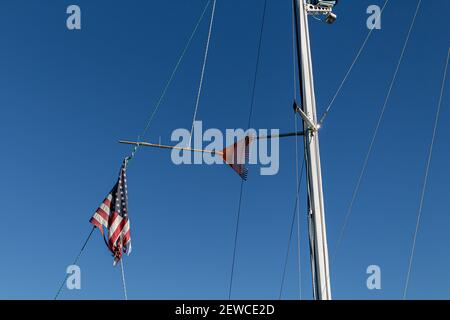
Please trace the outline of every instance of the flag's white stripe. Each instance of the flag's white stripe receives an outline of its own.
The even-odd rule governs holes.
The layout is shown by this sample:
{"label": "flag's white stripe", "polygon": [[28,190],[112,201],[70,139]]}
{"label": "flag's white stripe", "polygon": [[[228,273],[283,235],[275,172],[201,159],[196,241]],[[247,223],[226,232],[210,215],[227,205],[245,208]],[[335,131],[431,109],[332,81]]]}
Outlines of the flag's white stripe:
{"label": "flag's white stripe", "polygon": [[102,225],[107,228],[108,226],[108,224],[106,220],[100,215],[96,212],[93,217],[96,220]]}
{"label": "flag's white stripe", "polygon": [[120,215],[117,215],[117,216],[111,225],[109,229],[109,237],[110,239],[123,219],[122,218]]}
{"label": "flag's white stripe", "polygon": [[110,208],[106,205],[103,203],[100,205],[100,207],[109,217],[110,213]]}
{"label": "flag's white stripe", "polygon": [[122,234],[125,235],[130,229],[130,224],[128,219],[127,221],[124,227],[123,226]]}
{"label": "flag's white stripe", "polygon": [[[131,241],[131,235],[126,243],[123,244],[127,247],[127,255],[129,255],[130,254],[132,250]],[[128,231],[129,233],[130,228],[130,224],[129,219],[123,229],[123,236],[125,236]]]}

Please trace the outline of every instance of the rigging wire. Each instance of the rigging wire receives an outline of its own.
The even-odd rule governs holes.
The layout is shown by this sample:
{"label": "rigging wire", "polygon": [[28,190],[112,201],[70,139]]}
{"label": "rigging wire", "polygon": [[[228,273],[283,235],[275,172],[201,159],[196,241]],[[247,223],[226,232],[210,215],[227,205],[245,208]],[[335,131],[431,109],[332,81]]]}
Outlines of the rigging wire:
{"label": "rigging wire", "polygon": [[[307,149],[308,141],[306,133],[304,136],[303,151],[303,164],[305,168],[306,174],[306,185],[307,197],[306,201],[307,207],[308,227],[309,249],[310,258],[311,264],[311,273],[313,281],[313,287],[315,286],[316,272],[315,267],[313,261],[316,260],[315,256],[313,235],[314,231],[312,228],[312,224],[311,220],[312,216],[311,211],[311,192],[309,182],[310,178],[308,172],[307,153]],[[299,19],[295,5],[294,4],[293,11],[293,28],[296,32],[293,32],[293,44],[295,48],[296,43],[300,42],[300,36],[299,29],[296,25],[296,21]],[[298,78],[300,83],[300,88],[299,92],[301,102],[304,98],[302,78],[299,74]],[[300,54],[301,53],[297,52],[297,66],[300,70],[302,68],[301,63]],[[303,132],[307,132],[304,121],[302,121]],[[298,235],[298,247],[300,247],[300,235]],[[316,299],[316,290],[314,290],[314,299]],[[297,91],[296,89],[295,96],[296,98]],[[299,260],[300,258],[300,251],[299,254]],[[299,50],[297,47],[297,51]],[[299,224],[298,227],[299,230]]]}
{"label": "rigging wire", "polygon": [[[165,97],[168,90],[172,83],[183,60],[200,25],[211,2],[211,0],[208,0],[199,18],[196,23],[192,32],[182,51],[168,80],[165,85],[163,90],[159,98],[156,103],[154,108],[147,121],[143,131],[138,137],[137,141],[139,142],[143,139],[150,128],[155,116],[161,105]],[[134,147],[130,157],[130,160],[134,158],[135,155],[139,149],[140,145],[138,144],[134,146]]]}
{"label": "rigging wire", "polygon": [[[77,265],[78,261],[86,247],[95,229],[95,227],[93,227],[90,232],[84,243],[74,261],[72,264],[73,265]],[[57,292],[54,298],[54,300],[57,300],[69,276],[69,274],[66,274],[66,275]]]}
{"label": "rigging wire", "polygon": [[235,231],[234,240],[233,254],[232,261],[231,271],[229,288],[228,299],[231,300],[231,296],[233,284],[234,274],[236,255],[237,242],[238,238],[238,234],[240,222],[240,218],[242,199],[244,183],[244,180],[241,181],[239,200],[238,203],[238,210],[237,214]]}
{"label": "rigging wire", "polygon": [[[281,283],[279,295],[279,300],[281,300],[284,286],[287,267],[289,256],[291,245],[294,225],[297,218],[297,228],[299,229],[299,220],[300,219],[299,210],[300,203],[299,194],[301,190],[301,180],[303,176],[305,162],[303,160],[302,164],[301,171],[300,169],[301,174],[300,178],[297,183],[296,198],[291,223],[289,237],[287,245],[286,255],[285,256]],[[299,282],[300,296],[300,300],[302,299],[301,272],[301,268],[300,261],[298,261],[299,265]],[[300,256],[299,245],[298,247],[298,256]],[[298,229],[297,231],[298,236],[300,231]]]}
{"label": "rigging wire", "polygon": [[213,5],[210,22],[205,52],[202,68],[200,81],[197,96],[192,123],[190,134],[189,143],[189,149],[191,146],[192,136],[194,128],[194,124],[196,120],[202,90],[204,77],[206,66],[209,50],[210,43],[212,32],[213,24],[215,15],[216,1],[217,0],[214,0]]}
{"label": "rigging wire", "polygon": [[[184,48],[181,53],[173,70],[151,114],[148,119],[143,131],[138,137],[137,141],[141,141],[150,128],[150,126],[156,114],[159,109],[166,94],[184,58],[197,31],[199,26],[203,19],[207,9],[212,1],[209,0],[206,4],[199,19],[198,20]],[[197,113],[200,100],[204,76],[209,49],[209,46],[211,37],[216,5],[216,0],[213,0],[213,6],[210,23],[204,59],[202,69],[200,83],[193,118],[190,141],[191,141],[193,128]],[[95,226],[90,232],[73,264],[75,265],[78,261],[87,245],[95,229]],[[128,300],[123,263],[121,258],[121,265],[122,283],[124,292],[125,300]],[[67,275],[60,286],[54,298],[56,300],[60,294],[69,275]],[[128,161],[134,158],[141,144],[136,144],[133,149]],[[252,104],[249,119],[249,127],[251,118],[253,106],[254,97],[252,97]],[[242,191],[243,187],[241,183],[241,194],[239,208],[239,212],[241,207]],[[259,57],[260,47],[258,50],[258,66],[259,64]],[[264,17],[265,15],[266,3],[265,1],[264,8]],[[237,229],[236,231],[236,238],[235,245],[236,247],[237,235]],[[255,84],[253,90],[253,96],[255,89]],[[230,295],[231,293],[231,284],[230,286]],[[255,75],[255,83],[256,81],[256,73]],[[261,44],[261,38],[260,40],[260,46]]]}
{"label": "rigging wire", "polygon": [[[286,253],[284,263],[282,278],[279,295],[279,300],[281,300],[285,279],[291,244],[293,232],[294,224],[297,216],[297,256],[299,287],[299,298],[302,299],[302,278],[301,259],[300,240],[301,236],[300,231],[300,201],[299,196],[305,163],[305,157],[299,174],[299,163],[298,140],[297,135],[295,138],[295,159],[296,181],[296,196],[293,215],[292,217]],[[297,69],[296,58],[296,39],[295,6],[293,1],[292,3],[292,54],[293,62],[292,60],[293,72],[293,95],[294,101],[296,101],[297,95],[297,74],[296,67]],[[297,117],[294,112],[294,132],[298,131]]]}
{"label": "rigging wire", "polygon": [[409,41],[413,29],[421,6],[422,0],[418,0],[417,6],[408,31],[397,65],[390,84],[389,89],[380,113],[379,117],[364,160],[362,168],[358,177],[356,185],[353,192],[351,200],[340,231],[338,239],[335,246],[331,262],[334,262],[338,250],[340,246],[344,236],[349,219],[352,213],[354,203],[357,197],[361,184],[363,178],[368,165],[369,159],[371,155],[381,124],[391,96],[392,91],[398,75]]}
{"label": "rigging wire", "polygon": [[[145,127],[142,133],[137,140],[139,143],[145,135],[149,129],[152,122],[173,80],[186,53],[189,48],[192,41],[197,31],[199,26],[203,19],[207,9],[212,1],[209,0],[206,4],[199,19],[198,20],[177,62],[163,90],[161,95],[158,100],[152,113],[149,118]],[[207,44],[205,56],[202,71],[201,79],[196,105],[192,127],[193,128],[198,107],[206,64],[207,56],[212,29],[212,26],[216,4],[216,0],[214,0],[214,3],[212,11],[212,15],[210,24]],[[120,261],[121,265],[122,284],[125,298],[125,300],[128,300],[124,269],[122,258]],[[134,147],[130,157],[127,159],[129,160],[133,159],[141,144],[136,144]]]}
{"label": "rigging wire", "polygon": [[[297,207],[297,257],[298,271],[299,299],[302,300],[302,279],[301,256],[301,244],[300,211],[300,203],[299,195],[297,192],[297,201],[296,199]],[[296,168],[297,184],[300,184],[302,180],[304,161],[302,162],[301,175],[299,176],[298,166],[299,166],[298,140],[297,135],[295,138],[296,142]],[[295,126],[297,129],[297,118],[295,118]]]}
{"label": "rigging wire", "polygon": [[122,278],[122,283],[124,294],[125,300],[128,300],[127,290],[125,278],[125,273],[123,263],[123,259],[120,259],[121,272]]}
{"label": "rigging wire", "polygon": [[[149,117],[142,133],[138,137],[137,141],[141,141],[150,128],[150,126],[157,112],[158,111],[167,92],[174,79],[177,72],[183,60],[200,25],[211,2],[211,0],[208,0],[199,18],[196,23],[192,32],[186,43],[168,80],[165,85],[163,90],[160,96],[155,105],[154,109]],[[96,227],[93,227],[73,263],[73,265],[76,265],[87,245]],[[66,275],[57,292],[53,300],[57,300],[60,295],[69,275]],[[133,159],[138,150],[140,146],[138,143],[134,147],[130,157],[128,157],[128,161],[129,160]],[[124,279],[124,275],[122,272],[123,279],[124,289],[126,300],[127,298],[126,288]]]}
{"label": "rigging wire", "polygon": [[[255,70],[254,75],[249,114],[247,125],[247,129],[250,128],[253,112],[255,101],[256,85],[259,72],[263,34],[265,23],[267,4],[267,0],[264,0],[264,4],[261,23],[257,53],[257,58]],[[229,287],[228,299],[231,300],[232,289],[233,287],[234,274],[236,258],[236,252],[238,239],[240,220],[242,202],[243,196],[244,184],[244,180],[241,180],[240,191],[236,220],[234,240],[233,255],[232,260],[230,280]]]}
{"label": "rigging wire", "polygon": [[[371,28],[356,55],[353,61],[345,75],[338,88],[330,103],[329,104],[320,119],[319,124],[322,127],[323,123],[331,110],[334,104],[334,103],[351,73],[354,67],[359,59],[367,44],[375,28]],[[382,14],[384,10],[389,2],[389,0],[386,0],[381,10],[380,14]]]}
{"label": "rigging wire", "polygon": [[426,167],[419,205],[416,225],[414,233],[408,268],[404,290],[403,297],[404,301],[406,299],[410,278],[416,245],[417,236],[419,231],[423,208],[425,195],[427,187],[430,168],[432,160],[434,144],[435,144],[435,140],[440,117],[445,85],[447,75],[450,53],[450,48],[449,48],[446,61],[440,94],[435,120],[431,142],[429,149],[429,153]]}

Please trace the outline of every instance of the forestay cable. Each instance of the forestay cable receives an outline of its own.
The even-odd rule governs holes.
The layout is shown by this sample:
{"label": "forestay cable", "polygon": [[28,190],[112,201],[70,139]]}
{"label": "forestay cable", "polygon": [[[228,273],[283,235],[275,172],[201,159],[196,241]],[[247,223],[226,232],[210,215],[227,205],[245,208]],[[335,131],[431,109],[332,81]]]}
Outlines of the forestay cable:
{"label": "forestay cable", "polygon": [[409,41],[410,37],[418,15],[422,0],[419,0],[406,37],[397,65],[390,84],[388,92],[383,105],[372,137],[369,146],[368,150],[364,159],[363,165],[357,180],[347,212],[344,219],[338,239],[335,246],[331,262],[333,262],[336,257],[337,252],[342,241],[345,233],[348,222],[352,212],[354,203],[357,197],[361,184],[363,178],[372,152],[373,148],[375,142],[386,110],[391,96],[392,91],[404,57]]}
{"label": "forestay cable", "polygon": [[431,143],[430,145],[428,159],[425,172],[423,185],[421,193],[420,202],[418,212],[416,225],[414,233],[412,247],[410,256],[409,263],[403,295],[403,299],[406,299],[410,278],[416,245],[417,236],[419,231],[423,207],[425,195],[427,187],[430,168],[432,160],[433,152],[437,130],[438,125],[440,117],[441,110],[446,80],[450,54],[450,48],[449,48],[445,65],[444,72],[438,105],[433,131]]}

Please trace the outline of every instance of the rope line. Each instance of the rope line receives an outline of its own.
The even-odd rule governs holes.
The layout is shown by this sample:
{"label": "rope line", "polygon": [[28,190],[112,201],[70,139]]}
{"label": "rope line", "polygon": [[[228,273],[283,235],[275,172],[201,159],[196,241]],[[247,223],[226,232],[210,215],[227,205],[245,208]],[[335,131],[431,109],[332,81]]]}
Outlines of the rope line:
{"label": "rope line", "polygon": [[[284,285],[292,238],[295,219],[297,216],[297,255],[299,287],[299,298],[302,299],[302,272],[301,268],[300,231],[300,219],[299,200],[299,196],[305,163],[305,161],[302,162],[301,175],[299,177],[299,164],[298,141],[297,135],[295,138],[295,159],[296,181],[296,196],[293,215],[292,217],[287,249],[285,257],[282,278],[279,295],[279,300],[281,300]],[[297,91],[296,52],[296,41],[295,6],[293,1],[292,4],[292,54],[293,62],[292,60],[293,72],[293,97],[295,102],[297,96]],[[297,117],[294,112],[294,132],[298,131]]]}
{"label": "rope line", "polygon": [[120,259],[121,272],[122,278],[122,283],[124,294],[125,300],[128,300],[127,290],[125,278],[125,273],[123,263],[123,259]]}
{"label": "rope line", "polygon": [[[297,193],[296,205],[297,209],[297,257],[298,271],[299,299],[302,300],[302,279],[301,256],[301,244],[300,211],[300,204],[299,193]],[[299,185],[302,181],[304,165],[304,162],[302,162],[301,175],[299,176],[298,168],[299,164],[298,141],[298,136],[295,137],[296,143],[296,168],[297,184]],[[295,116],[295,125],[297,129],[297,119]],[[299,188],[300,191],[300,185]]]}
{"label": "rope line", "polygon": [[[95,227],[93,227],[90,232],[84,243],[74,261],[72,264],[73,265],[77,265],[77,263],[82,254],[86,247],[95,229]],[[57,300],[69,276],[66,272],[66,275],[57,292],[54,298],[54,300]]]}
{"label": "rope line", "polygon": [[[150,128],[151,124],[165,97],[168,90],[171,85],[184,58],[198,29],[211,2],[211,0],[208,0],[198,20],[195,25],[193,30],[181,53],[173,70],[168,80],[165,85],[163,90],[159,98],[156,103],[154,108],[148,119],[143,131],[138,137],[137,141],[141,141],[143,139]],[[132,154],[131,152],[130,160],[133,159],[139,149],[140,145],[137,144],[133,149]]]}
{"label": "rope line", "polygon": [[261,52],[263,36],[265,23],[267,4],[267,0],[264,0],[264,5],[263,9],[261,25],[259,35],[259,39],[257,53],[257,59],[255,69],[252,91],[251,102],[248,120],[247,125],[247,130],[251,125],[251,121],[253,114],[256,92],[257,78],[259,74],[260,63],[261,57]]}
{"label": "rope line", "polygon": [[356,183],[349,206],[342,225],[337,242],[335,246],[331,262],[335,260],[337,252],[340,246],[344,236],[349,219],[352,213],[354,203],[357,197],[361,184],[363,178],[368,165],[369,159],[371,155],[373,148],[375,142],[386,110],[389,102],[391,94],[405,54],[409,41],[422,1],[423,0],[419,0],[411,23],[409,29],[407,36],[402,49],[400,57],[398,62],[392,79],[389,88],[388,92],[386,97],[376,126],[365,157],[362,168]]}
{"label": "rope line", "polygon": [[236,221],[236,225],[234,239],[233,255],[232,260],[231,272],[229,288],[228,299],[231,300],[231,296],[233,284],[235,266],[236,256],[236,250],[237,246],[238,234],[240,222],[240,217],[242,201],[243,190],[244,184],[244,180],[241,180],[240,192],[238,205],[238,209]]}
{"label": "rope line", "polygon": [[[293,62],[292,60],[293,72],[293,93],[294,101],[296,100],[297,96],[297,70],[296,72],[297,64],[297,58],[296,54],[297,52],[296,45],[297,47],[296,40],[296,32],[295,9],[295,5],[293,0],[292,3],[292,7],[291,5],[292,11],[292,56]],[[294,113],[295,118],[296,120],[296,116]]]}
{"label": "rope line", "polygon": [[440,94],[435,120],[433,131],[425,173],[424,178],[421,194],[420,201],[417,218],[416,225],[414,233],[412,246],[409,261],[409,263],[404,290],[403,297],[404,301],[406,299],[410,278],[416,245],[417,236],[419,231],[423,208],[425,195],[427,187],[430,168],[432,160],[433,152],[437,130],[439,122],[440,117],[445,85],[446,80],[450,54],[450,47],[447,56],[446,61]]}
{"label": "rope line", "polygon": [[[302,167],[300,170],[300,177],[298,172],[299,162],[298,137],[296,134],[295,139],[296,175],[296,181],[298,186],[298,190],[296,199],[297,215],[297,254],[299,289],[299,299],[302,300],[302,279],[301,256],[301,245],[300,241],[301,237],[300,226],[300,207],[299,203],[300,201],[299,194],[304,171],[305,163],[305,154],[303,157]],[[294,101],[296,101],[297,95],[297,61],[296,52],[297,54],[296,35],[295,5],[292,1],[292,38],[293,78]],[[294,122],[295,132],[298,132],[297,114],[294,111]]]}
{"label": "rope line", "polygon": [[[264,0],[264,5],[261,24],[259,36],[259,40],[257,52],[257,58],[255,71],[254,75],[252,91],[250,108],[248,120],[247,125],[247,129],[250,128],[253,111],[255,100],[256,86],[260,63],[263,34],[265,22],[267,4],[267,0]],[[236,258],[236,252],[238,239],[240,220],[242,202],[243,196],[244,184],[244,180],[241,180],[240,193],[237,212],[235,232],[234,241],[233,256],[232,260],[230,280],[228,298],[231,301],[231,297],[233,285],[234,274]]]}
{"label": "rope line", "polygon": [[194,125],[197,115],[203,84],[204,77],[207,61],[209,50],[210,43],[212,32],[213,24],[215,15],[216,1],[217,0],[214,0],[213,5],[210,22],[205,52],[202,68],[200,81],[194,111],[189,141],[189,147],[191,147],[191,143],[194,126]]}
{"label": "rope line", "polygon": [[[299,194],[301,190],[301,178],[303,177],[304,167],[305,161],[302,162],[302,167],[300,171],[301,172],[301,176],[297,183],[296,197],[293,214],[292,216],[289,236],[287,246],[286,254],[285,256],[281,283],[279,295],[279,300],[281,300],[284,286],[287,267],[292,239],[294,226],[296,218],[298,222],[300,217],[299,212]],[[299,271],[299,277],[300,299],[302,299],[301,282],[301,268]],[[298,223],[297,226],[300,224]]]}
{"label": "rope line", "polygon": [[[198,29],[211,2],[211,0],[208,0],[199,18],[196,23],[192,32],[186,43],[168,80],[165,85],[163,90],[150,116],[149,117],[142,133],[138,136],[137,141],[139,142],[143,139],[150,128],[150,126],[157,112],[158,111],[167,92],[174,79],[177,72],[185,56]],[[196,110],[198,106],[201,89],[206,61],[210,38],[212,25],[212,20],[214,15],[216,0],[214,0],[214,3],[212,16],[209,33],[205,59],[202,72],[202,76],[198,95],[197,100]],[[125,300],[128,300],[127,289],[126,285],[124,268],[122,258],[120,261],[121,267],[122,283],[124,294]],[[136,144],[133,148],[131,154],[127,159],[132,160],[135,156],[138,150],[139,150],[140,144]],[[55,298],[56,299],[63,287],[65,280],[61,286],[60,290]],[[196,111],[195,111],[193,124],[195,120]],[[89,237],[90,239],[93,229]]]}
{"label": "rope line", "polygon": [[[168,80],[165,85],[163,90],[160,96],[155,105],[154,109],[149,117],[142,133],[138,137],[137,141],[141,141],[142,138],[146,135],[155,116],[160,107],[167,92],[174,79],[177,72],[185,56],[198,29],[211,2],[211,0],[208,0],[199,18],[196,23],[192,32],[186,43]],[[73,263],[73,265],[76,265],[87,245],[96,227],[93,227]],[[125,278],[123,263],[122,259],[120,259],[121,265],[122,283],[124,291],[125,299],[128,300]],[[67,280],[69,275],[67,273],[57,292],[53,300],[57,300],[61,293]],[[128,158],[129,161],[134,158],[140,146],[139,144],[134,146],[131,154]],[[214,8],[215,6],[215,0],[214,1]]]}
{"label": "rope line", "polygon": [[[369,40],[375,28],[371,28],[373,29],[370,29],[366,37],[356,55],[353,61],[344,77],[331,101],[327,107],[325,111],[321,117],[319,123],[322,127],[322,125],[332,108],[334,104],[334,103],[351,73],[354,67],[359,59]],[[381,15],[389,2],[389,0],[386,0],[381,10]]]}

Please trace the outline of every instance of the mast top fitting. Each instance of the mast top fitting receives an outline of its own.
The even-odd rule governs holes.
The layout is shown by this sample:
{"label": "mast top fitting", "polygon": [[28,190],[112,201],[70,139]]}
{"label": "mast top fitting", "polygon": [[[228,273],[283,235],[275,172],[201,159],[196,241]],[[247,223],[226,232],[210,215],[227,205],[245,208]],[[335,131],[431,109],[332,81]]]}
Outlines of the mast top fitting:
{"label": "mast top fitting", "polygon": [[307,12],[311,15],[326,15],[325,22],[329,24],[333,24],[337,19],[337,16],[333,11],[334,6],[338,4],[338,0],[331,1],[319,0],[307,0],[307,2],[305,6]]}

